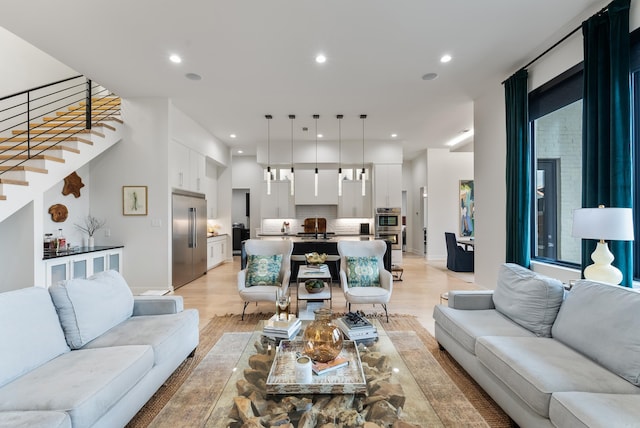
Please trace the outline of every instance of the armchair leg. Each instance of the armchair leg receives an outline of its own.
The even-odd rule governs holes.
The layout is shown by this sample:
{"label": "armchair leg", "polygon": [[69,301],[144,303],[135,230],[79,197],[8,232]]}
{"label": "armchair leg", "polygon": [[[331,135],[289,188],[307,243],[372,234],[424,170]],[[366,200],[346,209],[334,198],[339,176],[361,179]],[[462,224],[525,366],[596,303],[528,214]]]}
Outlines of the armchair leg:
{"label": "armchair leg", "polygon": [[388,321],[388,315],[387,306],[386,304],[382,304],[383,309],[384,308],[386,316],[386,320],[388,324],[389,319]]}
{"label": "armchair leg", "polygon": [[244,305],[241,319],[242,321],[244,320],[244,316],[246,308],[250,302],[244,302]]}
{"label": "armchair leg", "polygon": [[348,312],[351,312],[351,304],[349,301],[348,306]]}

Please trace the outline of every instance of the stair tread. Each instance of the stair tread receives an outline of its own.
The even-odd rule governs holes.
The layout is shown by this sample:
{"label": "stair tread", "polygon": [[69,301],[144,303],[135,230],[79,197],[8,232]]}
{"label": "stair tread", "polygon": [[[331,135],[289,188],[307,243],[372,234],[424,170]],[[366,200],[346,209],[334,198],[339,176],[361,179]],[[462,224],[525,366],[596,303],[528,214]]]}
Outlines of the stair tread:
{"label": "stair tread", "polygon": [[17,155],[0,155],[0,160],[25,160],[30,159],[37,160],[44,160],[62,163],[66,163],[65,159],[58,157],[49,155],[41,154],[33,155],[29,158],[29,156],[25,154],[19,154]]}
{"label": "stair tread", "polygon": [[[46,149],[47,151],[52,150],[57,150],[66,151],[74,153],[80,153],[80,150],[78,149],[62,145],[56,145],[50,144],[52,145],[43,145],[35,147],[32,146],[30,149],[34,151],[41,151]],[[4,151],[9,150],[21,151],[25,151],[29,150],[29,147],[25,145],[12,146],[0,145],[0,150]]]}
{"label": "stair tread", "polygon": [[29,184],[27,181],[5,178],[0,177],[0,184],[8,184],[17,185],[28,186]]}
{"label": "stair tread", "polygon": [[0,171],[19,171],[34,172],[47,174],[49,170],[42,168],[40,168],[28,165],[6,166],[0,165]]}

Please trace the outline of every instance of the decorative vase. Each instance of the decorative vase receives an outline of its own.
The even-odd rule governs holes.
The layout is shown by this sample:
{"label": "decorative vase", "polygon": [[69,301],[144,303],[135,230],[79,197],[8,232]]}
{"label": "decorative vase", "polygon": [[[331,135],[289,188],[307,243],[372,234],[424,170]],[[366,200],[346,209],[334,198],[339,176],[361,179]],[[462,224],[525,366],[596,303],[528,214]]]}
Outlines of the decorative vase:
{"label": "decorative vase", "polygon": [[95,245],[94,238],[93,236],[89,236],[88,239],[88,247],[90,248],[94,248]]}
{"label": "decorative vase", "polygon": [[343,338],[340,329],[332,323],[332,312],[328,309],[323,308],[315,311],[315,320],[310,323],[305,329],[303,336],[304,346],[304,353],[313,360],[319,362],[327,362],[336,358],[342,349],[343,343]]}

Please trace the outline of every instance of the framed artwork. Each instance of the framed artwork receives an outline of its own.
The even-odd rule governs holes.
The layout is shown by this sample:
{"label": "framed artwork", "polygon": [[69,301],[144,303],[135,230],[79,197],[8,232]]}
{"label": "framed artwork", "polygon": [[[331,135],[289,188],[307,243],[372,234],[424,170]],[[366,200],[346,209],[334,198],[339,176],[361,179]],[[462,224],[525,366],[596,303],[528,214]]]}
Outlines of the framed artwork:
{"label": "framed artwork", "polygon": [[459,236],[464,237],[470,237],[474,236],[474,180],[460,180],[459,187],[460,225]]}
{"label": "framed artwork", "polygon": [[123,215],[132,216],[144,216],[148,215],[147,202],[148,202],[147,191],[147,186],[123,186],[122,190],[123,194]]}

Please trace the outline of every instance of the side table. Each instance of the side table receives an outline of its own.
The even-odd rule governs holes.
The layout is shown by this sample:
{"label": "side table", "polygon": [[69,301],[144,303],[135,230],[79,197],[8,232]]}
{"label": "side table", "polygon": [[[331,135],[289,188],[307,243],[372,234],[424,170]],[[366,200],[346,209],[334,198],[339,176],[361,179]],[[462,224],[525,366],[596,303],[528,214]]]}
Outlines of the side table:
{"label": "side table", "polygon": [[[317,267],[302,265],[299,269],[297,278],[298,284],[296,302],[296,314],[299,315],[299,301],[302,300],[308,301],[313,300],[329,300],[330,308],[332,307],[332,278],[327,265],[321,265]],[[308,292],[305,287],[305,281],[311,279],[321,279],[324,283],[324,288],[321,292],[313,293]]]}

